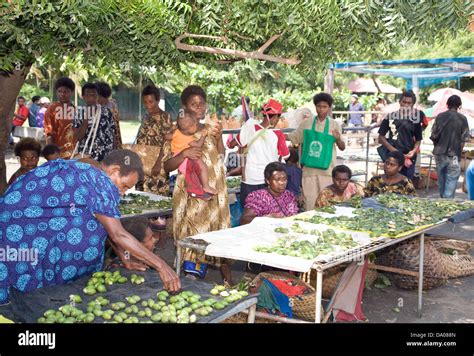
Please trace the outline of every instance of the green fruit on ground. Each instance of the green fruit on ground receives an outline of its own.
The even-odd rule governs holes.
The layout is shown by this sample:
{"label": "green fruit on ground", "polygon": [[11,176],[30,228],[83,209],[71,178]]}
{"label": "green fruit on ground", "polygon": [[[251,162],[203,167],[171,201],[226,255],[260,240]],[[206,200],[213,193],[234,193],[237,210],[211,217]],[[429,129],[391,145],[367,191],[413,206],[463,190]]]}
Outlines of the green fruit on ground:
{"label": "green fruit on ground", "polygon": [[75,303],[82,303],[82,299],[80,295],[74,294],[73,294],[69,296],[70,301],[74,302]]}
{"label": "green fruit on ground", "polygon": [[219,302],[215,303],[213,307],[218,310],[224,309],[225,307],[225,306],[222,302]]}
{"label": "green fruit on ground", "polygon": [[161,313],[157,313],[153,315],[149,318],[154,322],[158,322],[162,320],[163,315]]}
{"label": "green fruit on ground", "polygon": [[96,289],[92,287],[85,287],[83,290],[83,292],[87,295],[93,295],[97,293]]}

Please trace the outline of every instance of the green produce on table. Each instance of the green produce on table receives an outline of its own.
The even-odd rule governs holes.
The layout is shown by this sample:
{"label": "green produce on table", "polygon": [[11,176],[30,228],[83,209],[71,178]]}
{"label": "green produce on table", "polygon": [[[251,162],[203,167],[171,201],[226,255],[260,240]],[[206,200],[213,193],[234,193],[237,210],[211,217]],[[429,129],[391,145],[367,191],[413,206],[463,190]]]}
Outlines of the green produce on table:
{"label": "green produce on table", "polygon": [[274,229],[275,232],[280,233],[289,233],[289,229],[287,228],[282,227],[278,227]]}
{"label": "green produce on table", "polygon": [[326,213],[335,214],[336,210],[335,206],[329,205],[327,206],[326,206],[314,209],[314,211],[318,212],[322,212]]}
{"label": "green produce on table", "polygon": [[344,203],[348,203],[354,208],[361,208],[362,206],[362,196],[360,195],[354,195],[348,200]]}
{"label": "green produce on table", "polygon": [[93,295],[97,293],[96,289],[93,287],[88,286],[83,289],[83,292],[87,295]]}
{"label": "green produce on table", "polygon": [[216,285],[215,289],[216,288],[219,292],[225,291],[226,287],[223,285]]}
{"label": "green produce on table", "polygon": [[133,273],[130,278],[132,284],[134,284],[139,285],[145,282],[145,278],[142,276],[137,275]]}
{"label": "green produce on table", "polygon": [[158,292],[157,295],[158,300],[161,301],[165,302],[166,301],[168,296],[169,296],[169,293],[165,290],[161,290],[163,291]]}
{"label": "green produce on table", "polygon": [[149,210],[168,210],[172,208],[172,203],[171,199],[165,199],[157,201],[150,199],[149,197],[138,194],[132,194],[127,195],[121,200],[119,208],[123,215],[136,214],[140,214],[144,211]]}
{"label": "green produce on table", "polygon": [[392,194],[376,195],[376,200],[381,204],[388,208],[393,208],[408,213],[415,213],[420,215],[424,221],[430,221],[435,223],[443,219],[451,216],[463,210],[474,209],[474,202],[470,201],[464,201],[460,202],[448,199],[433,199],[411,198],[402,195]]}
{"label": "green produce on table", "polygon": [[224,309],[227,306],[225,305],[221,302],[218,302],[214,304],[214,308],[218,310]]}
{"label": "green produce on table", "polygon": [[273,245],[267,246],[255,246],[254,250],[258,252],[269,253],[273,253],[307,259],[313,259],[322,254],[327,254],[335,251],[336,247],[345,250],[358,246],[359,244],[353,239],[351,234],[340,232],[338,233],[331,229],[320,231],[315,230],[309,231],[304,230],[296,223],[291,226],[292,230],[297,232],[315,236],[318,238],[315,241],[301,240],[296,236],[289,235],[279,238]]}
{"label": "green produce on table", "polygon": [[234,188],[240,187],[241,183],[241,179],[236,177],[237,178],[231,178],[227,179],[227,187],[231,189]]}
{"label": "green produce on table", "polygon": [[71,302],[76,303],[82,303],[82,299],[80,295],[70,295],[69,298]]}
{"label": "green produce on table", "polygon": [[132,304],[136,304],[136,303],[140,302],[141,298],[137,295],[133,295],[133,296],[126,297],[125,299],[126,299],[128,303]]}
{"label": "green produce on table", "polygon": [[[324,224],[336,227],[357,231],[369,231],[371,237],[378,237],[382,236],[395,237],[399,235],[409,233],[417,228],[428,225],[433,225],[459,212],[474,208],[474,202],[470,201],[457,201],[445,199],[424,199],[390,193],[376,196],[375,199],[387,209],[375,209],[371,208],[359,209],[354,210],[355,217],[340,216],[327,218],[316,214],[310,218],[296,219],[317,224]],[[357,207],[363,206],[357,200]]]}

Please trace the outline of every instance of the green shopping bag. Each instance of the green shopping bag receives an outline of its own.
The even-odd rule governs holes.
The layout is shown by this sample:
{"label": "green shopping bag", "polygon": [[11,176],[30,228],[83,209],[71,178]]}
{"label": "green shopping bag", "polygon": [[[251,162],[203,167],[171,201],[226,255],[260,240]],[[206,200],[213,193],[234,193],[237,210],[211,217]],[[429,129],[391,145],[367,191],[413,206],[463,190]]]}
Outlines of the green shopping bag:
{"label": "green shopping bag", "polygon": [[335,137],[329,134],[329,120],[327,117],[326,119],[324,132],[315,131],[316,118],[315,116],[311,130],[305,129],[303,133],[303,141],[301,162],[304,166],[321,169],[327,169],[331,165],[334,141],[336,141]]}

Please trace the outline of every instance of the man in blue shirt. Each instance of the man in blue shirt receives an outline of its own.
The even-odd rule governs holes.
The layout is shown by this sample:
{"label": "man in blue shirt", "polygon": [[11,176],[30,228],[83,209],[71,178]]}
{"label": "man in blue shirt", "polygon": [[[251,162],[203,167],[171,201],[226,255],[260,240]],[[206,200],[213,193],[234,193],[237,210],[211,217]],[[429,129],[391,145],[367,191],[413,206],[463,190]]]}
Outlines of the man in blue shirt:
{"label": "man in blue shirt", "polygon": [[28,122],[30,127],[37,127],[36,117],[40,107],[38,104],[41,97],[37,95],[36,95],[32,97],[32,103],[29,108]]}

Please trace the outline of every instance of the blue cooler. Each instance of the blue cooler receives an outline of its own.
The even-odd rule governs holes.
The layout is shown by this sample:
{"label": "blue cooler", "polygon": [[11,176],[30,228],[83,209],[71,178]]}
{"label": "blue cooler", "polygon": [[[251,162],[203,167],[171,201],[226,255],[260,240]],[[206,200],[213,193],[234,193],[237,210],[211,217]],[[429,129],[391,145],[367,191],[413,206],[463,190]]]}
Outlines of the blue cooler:
{"label": "blue cooler", "polygon": [[201,263],[197,262],[197,263],[190,261],[184,261],[183,264],[183,269],[185,273],[191,274],[198,277],[202,279],[205,277],[207,270],[208,265],[204,263]]}

